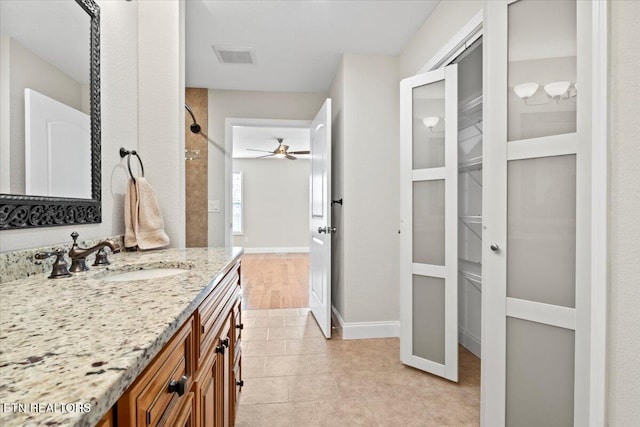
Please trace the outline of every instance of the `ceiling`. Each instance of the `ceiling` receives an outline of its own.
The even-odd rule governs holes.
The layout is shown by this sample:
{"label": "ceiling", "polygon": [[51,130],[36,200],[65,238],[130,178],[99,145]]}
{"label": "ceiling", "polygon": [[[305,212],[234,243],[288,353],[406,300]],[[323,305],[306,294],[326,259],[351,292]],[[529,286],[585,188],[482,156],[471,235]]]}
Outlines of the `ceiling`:
{"label": "ceiling", "polygon": [[[302,151],[309,150],[310,145],[309,140],[309,129],[305,128],[287,128],[265,127],[239,126],[233,126],[233,158],[254,158],[269,154],[253,151],[246,150],[248,148],[272,151],[278,147],[277,138],[283,138],[283,144],[290,146],[288,151]],[[310,155],[294,155],[301,159],[309,159]],[[277,157],[273,156],[274,160]]]}
{"label": "ceiling", "polygon": [[[186,2],[186,86],[217,89],[295,92],[323,92],[328,91],[336,72],[342,54],[372,54],[399,55],[440,0],[257,0],[253,1],[245,0],[191,0]],[[254,64],[220,64],[212,45],[253,48],[256,60]]]}

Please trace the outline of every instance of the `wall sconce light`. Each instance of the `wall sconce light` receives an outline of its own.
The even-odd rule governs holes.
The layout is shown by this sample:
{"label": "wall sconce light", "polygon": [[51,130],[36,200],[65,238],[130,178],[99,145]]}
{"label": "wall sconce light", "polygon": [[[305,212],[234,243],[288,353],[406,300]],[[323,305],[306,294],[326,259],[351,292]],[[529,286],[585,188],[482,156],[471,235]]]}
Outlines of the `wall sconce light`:
{"label": "wall sconce light", "polygon": [[550,83],[544,86],[544,89],[548,96],[554,99],[558,102],[568,91],[572,83],[568,81],[559,81],[557,82]]}
{"label": "wall sconce light", "polygon": [[520,98],[528,105],[545,105],[555,99],[557,104],[563,99],[570,99],[575,102],[575,99],[577,95],[577,89],[575,85],[573,85],[572,93],[569,92],[572,87],[572,83],[568,81],[560,81],[547,84],[543,88],[549,99],[546,102],[532,103],[528,101],[537,91],[539,87],[539,84],[534,82],[523,83],[516,86],[513,89],[516,95]]}
{"label": "wall sconce light", "polygon": [[435,116],[431,117],[427,117],[423,119],[423,124],[428,128],[432,128],[436,126],[439,123],[440,119],[439,117]]}
{"label": "wall sconce light", "polygon": [[427,117],[422,120],[423,124],[428,128],[430,132],[433,132],[433,128],[439,123],[440,119],[440,117],[434,116],[430,117]]}
{"label": "wall sconce light", "polygon": [[525,83],[518,85],[513,88],[514,91],[517,96],[525,101],[536,93],[539,87],[539,84],[534,82],[528,82],[530,83]]}

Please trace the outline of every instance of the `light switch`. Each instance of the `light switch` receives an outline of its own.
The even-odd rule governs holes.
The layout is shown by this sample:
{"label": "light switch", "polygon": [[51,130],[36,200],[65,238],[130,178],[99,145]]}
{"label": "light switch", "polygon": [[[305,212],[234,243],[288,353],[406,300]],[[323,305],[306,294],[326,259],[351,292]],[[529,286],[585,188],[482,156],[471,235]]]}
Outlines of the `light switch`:
{"label": "light switch", "polygon": [[208,212],[219,213],[220,211],[220,200],[208,200]]}

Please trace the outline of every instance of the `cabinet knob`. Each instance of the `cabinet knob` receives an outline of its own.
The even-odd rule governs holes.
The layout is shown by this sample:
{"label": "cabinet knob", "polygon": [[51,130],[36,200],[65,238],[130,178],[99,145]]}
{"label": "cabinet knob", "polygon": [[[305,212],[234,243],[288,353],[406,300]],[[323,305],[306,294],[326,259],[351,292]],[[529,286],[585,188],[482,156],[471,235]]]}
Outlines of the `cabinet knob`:
{"label": "cabinet knob", "polygon": [[178,394],[178,396],[182,396],[185,392],[186,386],[188,379],[186,376],[182,376],[179,381],[173,380],[170,382],[168,387],[169,393],[174,393],[174,392]]}
{"label": "cabinet knob", "polygon": [[236,385],[240,387],[243,387],[244,385],[244,381],[242,380],[238,380],[240,381],[236,381]]}
{"label": "cabinet knob", "polygon": [[490,245],[490,249],[495,252],[499,251],[500,250],[499,245],[494,243]]}
{"label": "cabinet knob", "polygon": [[225,352],[225,347],[222,345],[215,347],[215,353],[224,354]]}
{"label": "cabinet knob", "polygon": [[241,324],[236,325],[236,328],[240,330],[243,330],[244,328],[244,327],[243,323],[239,323]]}

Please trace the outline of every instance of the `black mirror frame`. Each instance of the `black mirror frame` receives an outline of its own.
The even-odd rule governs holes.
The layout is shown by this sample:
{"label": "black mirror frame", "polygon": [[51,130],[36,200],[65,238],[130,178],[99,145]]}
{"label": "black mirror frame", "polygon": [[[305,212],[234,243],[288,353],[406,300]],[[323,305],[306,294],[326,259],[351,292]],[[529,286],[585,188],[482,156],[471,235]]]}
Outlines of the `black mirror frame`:
{"label": "black mirror frame", "polygon": [[0,194],[0,230],[17,229],[97,223],[101,223],[101,143],[100,80],[100,26],[99,7],[94,0],[75,0],[90,17],[90,86],[91,130],[91,199],[64,198],[22,195]]}

